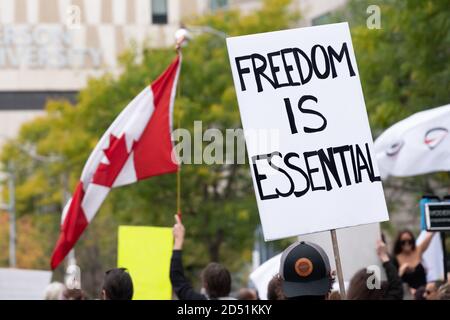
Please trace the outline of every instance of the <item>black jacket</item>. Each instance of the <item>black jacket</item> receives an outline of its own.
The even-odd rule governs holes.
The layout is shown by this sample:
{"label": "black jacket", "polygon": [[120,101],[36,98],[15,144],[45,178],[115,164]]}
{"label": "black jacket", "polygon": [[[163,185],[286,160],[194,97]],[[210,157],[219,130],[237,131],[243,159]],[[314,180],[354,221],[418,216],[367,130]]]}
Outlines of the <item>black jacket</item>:
{"label": "black jacket", "polygon": [[189,282],[184,275],[184,271],[182,263],[182,250],[173,250],[171,261],[170,272],[170,278],[172,285],[173,289],[180,300],[207,300],[207,297],[204,295],[195,291],[194,290]]}
{"label": "black jacket", "polygon": [[403,288],[402,281],[399,276],[397,269],[391,259],[383,264],[384,269],[385,269],[387,277],[387,281],[382,284],[383,290],[384,288],[383,300],[403,300]]}

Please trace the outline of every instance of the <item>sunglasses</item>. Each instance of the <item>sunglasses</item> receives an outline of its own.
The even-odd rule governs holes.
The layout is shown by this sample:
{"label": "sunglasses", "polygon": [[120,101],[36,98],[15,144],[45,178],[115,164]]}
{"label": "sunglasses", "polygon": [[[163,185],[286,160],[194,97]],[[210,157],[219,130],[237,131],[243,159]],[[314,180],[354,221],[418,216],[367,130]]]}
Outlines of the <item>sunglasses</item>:
{"label": "sunglasses", "polygon": [[434,291],[426,290],[425,293],[426,295],[430,295],[430,294],[434,293]]}
{"label": "sunglasses", "polygon": [[402,246],[409,244],[407,245],[413,245],[413,241],[411,240],[401,240],[400,242]]}

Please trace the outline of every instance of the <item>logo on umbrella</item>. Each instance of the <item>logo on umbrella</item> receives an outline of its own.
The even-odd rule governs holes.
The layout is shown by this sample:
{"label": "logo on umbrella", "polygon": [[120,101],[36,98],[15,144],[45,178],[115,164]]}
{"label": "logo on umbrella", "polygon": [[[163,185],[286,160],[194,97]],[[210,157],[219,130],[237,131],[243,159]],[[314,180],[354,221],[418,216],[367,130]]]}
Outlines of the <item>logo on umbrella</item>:
{"label": "logo on umbrella", "polygon": [[427,131],[424,138],[424,143],[432,150],[438,146],[444,139],[447,135],[448,133],[448,129],[440,127],[436,128],[434,128]]}
{"label": "logo on umbrella", "polygon": [[387,155],[392,157],[398,154],[403,146],[404,145],[404,141],[398,141],[390,146],[386,151],[386,153]]}

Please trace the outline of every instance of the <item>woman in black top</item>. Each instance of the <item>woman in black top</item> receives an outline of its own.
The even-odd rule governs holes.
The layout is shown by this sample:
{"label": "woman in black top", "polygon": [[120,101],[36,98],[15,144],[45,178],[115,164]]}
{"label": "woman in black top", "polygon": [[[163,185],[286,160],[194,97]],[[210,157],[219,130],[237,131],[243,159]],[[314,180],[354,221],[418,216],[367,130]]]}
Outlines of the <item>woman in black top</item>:
{"label": "woman in black top", "polygon": [[397,267],[399,275],[404,283],[407,283],[413,294],[417,288],[418,288],[427,284],[426,276],[426,271],[422,263],[422,256],[428,247],[432,239],[434,233],[427,233],[426,237],[420,244],[416,246],[415,238],[410,230],[404,230],[398,234],[394,247],[395,263]]}

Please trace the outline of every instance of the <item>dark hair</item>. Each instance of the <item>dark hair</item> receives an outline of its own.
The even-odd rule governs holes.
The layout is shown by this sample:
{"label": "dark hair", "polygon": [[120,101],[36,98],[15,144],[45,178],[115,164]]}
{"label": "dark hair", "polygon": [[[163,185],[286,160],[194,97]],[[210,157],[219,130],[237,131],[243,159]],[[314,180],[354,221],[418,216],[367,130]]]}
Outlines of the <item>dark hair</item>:
{"label": "dark hair", "polygon": [[285,300],[286,298],[283,291],[282,286],[282,282],[281,278],[277,273],[270,281],[268,285],[267,294],[268,301],[269,300]]}
{"label": "dark hair", "polygon": [[369,277],[373,276],[373,272],[370,272],[365,268],[358,271],[352,278],[350,282],[347,297],[348,300],[382,300],[386,290],[386,283],[381,283],[380,289],[372,288],[374,289],[369,289],[367,285]]}
{"label": "dark hair", "polygon": [[408,234],[411,238],[412,242],[412,250],[415,250],[416,246],[415,242],[415,238],[413,234],[410,230],[406,229],[398,233],[397,237],[394,244],[393,255],[395,256],[401,253],[402,251],[401,238],[404,234]]}
{"label": "dark hair", "polygon": [[301,300],[299,301],[306,300],[306,301],[313,300],[317,300],[321,301],[323,300],[327,300],[327,295],[314,296],[310,295],[306,295],[304,296],[300,296],[287,298],[287,300]]}
{"label": "dark hair", "polygon": [[239,300],[259,300],[257,291],[255,289],[247,288],[241,288],[238,293],[237,298]]}
{"label": "dark hair", "polygon": [[202,271],[202,280],[209,298],[216,299],[221,297],[225,297],[229,295],[231,290],[231,276],[229,272],[225,267],[218,263],[211,263]]}
{"label": "dark hair", "polygon": [[109,300],[131,300],[133,296],[133,283],[131,277],[125,268],[117,268],[107,271],[105,274],[103,286],[103,290],[105,291],[106,299]]}
{"label": "dark hair", "polygon": [[417,288],[414,294],[414,300],[426,300],[424,296],[425,290],[426,292],[425,286],[419,286],[421,287]]}
{"label": "dark hair", "polygon": [[329,296],[328,300],[342,300],[342,298],[340,292],[336,291],[332,291]]}
{"label": "dark hair", "polygon": [[84,292],[80,289],[65,289],[63,293],[63,296],[64,300],[85,300],[86,298]]}

